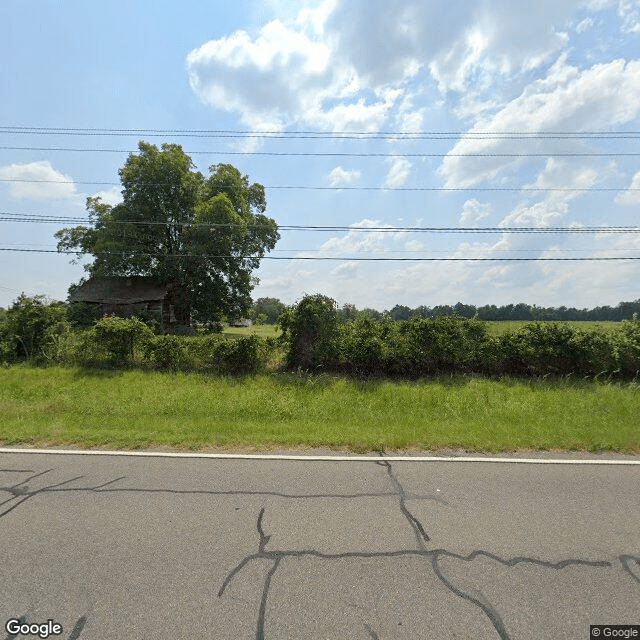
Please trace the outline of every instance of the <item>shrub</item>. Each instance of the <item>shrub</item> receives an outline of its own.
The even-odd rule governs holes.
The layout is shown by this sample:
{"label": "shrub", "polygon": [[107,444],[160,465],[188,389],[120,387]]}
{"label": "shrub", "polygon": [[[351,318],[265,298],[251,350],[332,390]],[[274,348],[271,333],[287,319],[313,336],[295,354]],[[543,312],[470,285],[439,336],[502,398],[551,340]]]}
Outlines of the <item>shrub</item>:
{"label": "shrub", "polygon": [[133,359],[135,347],[149,341],[153,336],[151,329],[137,318],[122,318],[114,315],[101,318],[86,334],[88,339],[94,339],[97,349],[105,352],[109,360],[115,362],[125,362]]}
{"label": "shrub", "polygon": [[340,354],[341,368],[351,373],[360,374],[385,374],[384,353],[383,324],[375,321],[368,317],[362,316],[353,321],[342,325],[340,329]]}
{"label": "shrub", "polygon": [[565,375],[573,373],[584,376],[594,376],[602,373],[613,374],[618,366],[614,343],[609,335],[595,331],[584,331],[558,323],[532,323],[515,332],[507,333],[499,338],[500,350],[502,354],[501,372],[513,375]]}
{"label": "shrub", "polygon": [[339,355],[339,320],[336,302],[332,299],[322,295],[306,295],[294,308],[285,310],[278,319],[278,324],[282,331],[282,340],[286,346],[286,359],[288,367],[305,369],[332,368],[337,364]]}
{"label": "shrub", "polygon": [[615,347],[616,360],[619,374],[626,378],[633,378],[640,375],[640,322],[635,316],[633,320],[622,322],[615,337]]}
{"label": "shrub", "polygon": [[411,376],[430,375],[442,373],[470,371],[474,369],[483,368],[482,361],[488,339],[486,325],[481,321],[463,318],[455,316],[440,316],[432,319],[418,318],[397,322],[389,341],[386,355],[387,367],[391,373]]}
{"label": "shrub", "polygon": [[37,359],[41,357],[43,349],[52,334],[64,332],[67,326],[67,315],[66,304],[58,302],[47,303],[45,297],[41,295],[30,297],[22,294],[7,312],[4,322],[0,326],[0,356],[7,360],[26,359]]}
{"label": "shrub", "polygon": [[203,345],[203,349],[206,353],[207,364],[216,371],[227,374],[238,375],[256,373],[264,368],[269,352],[269,347],[265,339],[253,335],[228,340],[222,337],[214,336],[206,339]]}
{"label": "shrub", "polygon": [[82,302],[76,302],[70,304],[68,308],[68,318],[69,322],[74,329],[81,330],[87,329],[94,325],[97,320],[103,315],[99,305]]}
{"label": "shrub", "polygon": [[515,375],[523,375],[540,376],[548,374],[565,374],[571,372],[576,359],[572,341],[575,332],[571,327],[554,324],[531,323],[517,331],[507,333],[500,337],[500,348],[503,355],[503,373]]}
{"label": "shrub", "polygon": [[163,369],[178,369],[187,366],[189,363],[185,347],[185,339],[175,335],[159,335],[150,339],[145,343],[144,348],[145,358],[157,367]]}

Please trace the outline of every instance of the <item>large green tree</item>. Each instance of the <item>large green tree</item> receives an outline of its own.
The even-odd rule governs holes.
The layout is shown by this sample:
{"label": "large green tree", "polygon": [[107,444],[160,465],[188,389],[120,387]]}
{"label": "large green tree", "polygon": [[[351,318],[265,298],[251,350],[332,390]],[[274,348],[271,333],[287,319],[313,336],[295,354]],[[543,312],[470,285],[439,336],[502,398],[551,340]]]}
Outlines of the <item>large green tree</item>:
{"label": "large green tree", "polygon": [[94,255],[94,261],[84,267],[92,277],[147,275],[159,283],[168,285],[178,324],[189,325],[192,318],[204,321],[216,319],[223,314],[239,317],[245,314],[251,304],[250,294],[256,281],[251,275],[265,253],[273,248],[279,238],[276,222],[265,215],[266,205],[264,187],[256,183],[250,184],[248,178],[230,164],[211,165],[208,178],[196,170],[192,161],[177,144],[163,144],[160,150],[154,145],[140,141],[139,153],[130,155],[120,172],[123,202],[113,207],[96,198],[88,198],[86,203],[92,225],[61,229],[56,234],[59,251],[73,251],[80,255]]}

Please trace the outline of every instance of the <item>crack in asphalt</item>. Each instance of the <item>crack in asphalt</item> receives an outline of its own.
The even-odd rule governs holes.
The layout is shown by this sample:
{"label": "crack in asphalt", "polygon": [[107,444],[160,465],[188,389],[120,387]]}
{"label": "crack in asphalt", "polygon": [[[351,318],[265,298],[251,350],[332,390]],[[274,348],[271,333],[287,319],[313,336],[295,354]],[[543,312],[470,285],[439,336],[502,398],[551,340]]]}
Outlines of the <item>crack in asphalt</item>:
{"label": "crack in asphalt", "polygon": [[[495,608],[479,590],[474,598],[474,596],[456,587],[444,576],[438,564],[438,551],[431,556],[431,565],[435,574],[442,584],[446,587],[455,595],[464,599],[478,607],[487,617],[496,630],[502,640],[509,640],[509,636],[500,615]],[[403,486],[394,474],[390,461],[381,461],[375,463],[385,468],[399,498],[399,505],[401,512],[412,528],[418,544],[421,549],[426,550],[426,544],[430,539],[419,519],[410,512],[406,505],[406,497]],[[449,554],[444,550],[439,550],[440,553]],[[478,555],[484,552],[478,551]]]}
{"label": "crack in asphalt", "polygon": [[388,475],[392,483],[396,490],[395,494],[399,496],[399,506],[402,513],[409,523],[413,530],[418,544],[421,548],[426,549],[425,543],[429,541],[429,537],[420,521],[410,512],[406,506],[406,495],[401,484],[393,472],[392,465],[387,461],[380,461],[375,464],[385,467]]}
{"label": "crack in asphalt", "polygon": [[635,574],[629,566],[629,562],[635,562],[638,566],[640,572],[640,557],[633,556],[629,555],[620,555],[619,559],[623,568],[634,580],[640,584],[640,574]]}
{"label": "crack in asphalt", "polygon": [[442,549],[410,549],[393,551],[369,552],[354,551],[331,554],[312,549],[300,550],[277,550],[267,551],[265,547],[270,537],[265,534],[262,525],[266,507],[261,507],[256,527],[260,537],[258,552],[246,556],[226,576],[218,592],[218,597],[221,597],[234,578],[250,561],[263,559],[272,561],[274,565],[270,571],[262,595],[259,619],[260,628],[264,631],[264,616],[269,587],[274,573],[280,562],[286,558],[296,558],[311,557],[323,560],[339,560],[355,558],[365,559],[376,558],[390,558],[414,556],[431,560],[436,575],[445,586],[456,595],[476,605],[485,613],[500,635],[501,639],[508,640],[508,636],[498,613],[486,602],[458,589],[448,581],[437,564],[438,559],[445,557],[470,562],[481,556],[489,558],[505,566],[512,567],[523,562],[554,570],[561,570],[571,566],[585,566],[597,568],[611,567],[612,563],[608,561],[597,561],[578,559],[566,559],[555,563],[535,558],[522,556],[506,559],[484,550],[475,550],[466,556]]}
{"label": "crack in asphalt", "polygon": [[477,591],[476,597],[458,588],[447,579],[442,572],[438,564],[438,555],[432,555],[432,566],[435,574],[438,578],[452,593],[476,606],[482,610],[496,630],[502,640],[511,640],[507,632],[501,617],[494,607],[489,603],[480,591]]}
{"label": "crack in asphalt", "polygon": [[65,481],[46,486],[39,489],[31,490],[26,483],[31,481],[52,471],[54,469],[49,469],[42,472],[34,474],[21,482],[9,487],[0,487],[0,489],[12,494],[12,497],[0,503],[0,507],[19,497],[23,498],[12,505],[0,514],[0,518],[3,517],[31,498],[37,495],[54,490],[64,485],[75,481],[85,476],[80,475]]}
{"label": "crack in asphalt", "polygon": [[[18,638],[18,634],[16,634],[8,633],[8,634],[5,638],[5,640],[14,640]],[[27,616],[26,614],[21,616],[18,619],[18,623],[21,625],[27,622]]]}
{"label": "crack in asphalt", "polygon": [[[331,554],[312,549],[294,550],[266,550],[272,536],[264,531],[263,523],[266,507],[262,506],[258,515],[256,527],[259,538],[257,552],[246,556],[227,574],[218,592],[219,599],[233,580],[249,562],[262,559],[269,561],[271,566],[265,577],[256,626],[256,640],[264,640],[267,601],[272,581],[284,558],[312,557],[325,561],[355,558],[391,558],[413,556],[427,560],[439,581],[453,594],[477,607],[489,620],[502,640],[511,640],[500,615],[479,591],[467,592],[456,586],[444,573],[439,563],[441,559],[448,558],[470,562],[481,556],[488,558],[505,566],[512,567],[520,563],[527,563],[554,570],[561,570],[569,566],[612,567],[612,562],[577,559],[566,559],[555,563],[531,557],[521,556],[506,559],[481,549],[475,550],[465,556],[443,549],[429,549],[430,538],[423,525],[407,506],[407,500],[428,500],[447,505],[447,501],[435,495],[407,494],[395,474],[390,462],[382,459],[374,464],[384,467],[393,488],[393,492],[373,492],[349,494],[290,494],[271,491],[250,491],[234,490],[224,491],[141,488],[111,486],[127,477],[122,476],[92,487],[73,487],[65,486],[86,476],[81,475],[36,489],[31,490],[28,483],[53,471],[49,469],[36,473],[31,470],[0,470],[33,474],[20,482],[0,489],[9,493],[11,497],[0,503],[0,507],[16,500],[0,514],[0,518],[8,514],[32,497],[46,493],[81,491],[100,493],[127,492],[206,495],[221,496],[255,496],[278,497],[289,499],[349,499],[367,497],[397,497],[399,509],[413,531],[417,545],[416,549],[379,552],[356,551]],[[635,581],[640,583],[640,578],[630,566],[635,563],[640,568],[640,557],[622,554],[619,559],[622,568]],[[68,640],[77,640],[88,619],[83,616],[76,623]],[[377,634],[365,623],[365,629],[371,638],[378,639]]]}
{"label": "crack in asphalt", "polygon": [[[375,463],[384,467],[396,490],[402,514],[409,523],[416,537],[418,548],[414,549],[380,552],[362,552],[324,553],[313,549],[301,550],[266,550],[266,546],[272,536],[264,533],[263,522],[266,507],[260,509],[256,525],[259,538],[258,552],[246,556],[227,574],[218,592],[218,597],[222,597],[228,586],[247,564],[254,560],[270,560],[273,564],[265,579],[260,603],[256,633],[256,640],[263,640],[267,599],[272,579],[282,560],[289,558],[313,557],[323,560],[340,560],[352,558],[390,558],[416,556],[429,560],[435,575],[444,586],[455,595],[469,602],[481,610],[491,623],[502,640],[511,640],[499,613],[479,591],[471,594],[455,586],[444,574],[438,563],[441,558],[451,558],[467,562],[471,562],[481,556],[488,558],[508,567],[512,567],[523,562],[558,571],[570,566],[586,566],[598,568],[612,567],[612,563],[608,561],[597,561],[578,559],[569,559],[553,562],[525,556],[518,556],[506,559],[485,550],[475,550],[465,556],[443,549],[428,549],[426,544],[430,539],[419,519],[410,512],[406,505],[406,495],[389,462],[382,461]],[[634,579],[638,580],[625,563],[630,559],[640,563],[639,559],[632,556],[620,556],[621,562]],[[372,639],[379,637],[365,624],[366,629]]]}
{"label": "crack in asphalt", "polygon": [[[293,494],[271,491],[227,490],[220,491],[210,490],[191,490],[146,488],[128,487],[104,488],[128,477],[122,476],[93,487],[74,487],[56,488],[61,485],[45,486],[33,493],[28,487],[20,488],[21,485],[38,476],[54,470],[50,469],[34,476],[16,485],[8,486],[0,486],[0,490],[13,494],[13,497],[0,504],[0,506],[20,495],[32,495],[36,493],[84,491],[99,493],[154,493],[176,495],[244,496],[258,496],[279,497],[287,499],[343,499],[389,497],[396,495],[395,493],[385,492],[341,493]],[[429,500],[448,506],[448,502],[440,496],[416,494],[407,494],[406,499]],[[79,476],[60,484],[68,483],[85,476]]]}

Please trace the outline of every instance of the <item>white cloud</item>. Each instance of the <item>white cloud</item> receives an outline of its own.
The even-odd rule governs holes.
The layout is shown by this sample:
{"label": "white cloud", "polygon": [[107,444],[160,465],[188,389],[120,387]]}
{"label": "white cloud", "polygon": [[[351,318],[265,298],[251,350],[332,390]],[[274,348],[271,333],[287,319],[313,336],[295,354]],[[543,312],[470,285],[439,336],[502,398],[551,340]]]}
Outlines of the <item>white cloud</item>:
{"label": "white cloud", "polygon": [[570,210],[570,203],[594,185],[601,176],[607,174],[607,169],[598,172],[594,167],[588,165],[586,161],[577,164],[555,158],[549,158],[543,170],[539,172],[534,182],[524,186],[549,190],[543,199],[533,204],[521,203],[500,222],[499,226],[507,227],[516,226],[528,226],[542,228],[557,225],[559,219],[566,215]]}
{"label": "white cloud", "polygon": [[464,204],[462,213],[460,217],[460,224],[463,226],[472,226],[481,220],[488,218],[492,212],[492,205],[489,203],[481,203],[475,199],[469,199]]}
{"label": "white cloud", "polygon": [[121,187],[115,186],[108,190],[103,190],[96,193],[91,197],[97,197],[101,198],[102,202],[110,205],[114,206],[122,202],[122,198]]}
{"label": "white cloud", "polygon": [[640,33],[640,2],[637,0],[620,0],[618,7],[618,14],[621,20],[623,31],[631,33]]}
{"label": "white cloud", "polygon": [[423,250],[424,246],[425,245],[421,242],[416,240],[411,240],[406,242],[404,246],[406,251],[415,252],[417,252]]}
{"label": "white cloud", "polygon": [[348,261],[341,264],[331,271],[331,275],[340,278],[353,278],[356,274],[358,267],[358,263],[352,261]]}
{"label": "white cloud", "polygon": [[389,160],[391,165],[383,185],[386,188],[398,188],[403,186],[409,177],[412,165],[410,161],[405,158],[399,157],[394,157]]}
{"label": "white cloud", "polygon": [[640,204],[640,172],[637,172],[633,177],[630,186],[628,190],[620,194],[616,197],[615,202],[619,204],[628,205]]}
{"label": "white cloud", "polygon": [[[530,84],[519,97],[513,100],[492,117],[478,121],[468,133],[523,131],[529,132],[598,130],[632,121],[640,112],[640,60],[628,61],[616,60],[606,64],[597,64],[583,71],[566,63],[563,55],[550,70],[547,76]],[[466,154],[475,154],[526,153],[553,153],[560,143],[563,151],[585,151],[584,145],[577,141],[560,141],[536,139],[520,141],[492,138],[481,139],[470,136],[458,142],[444,160],[440,169],[448,187],[469,187],[494,178],[505,171],[515,169],[524,163],[524,158],[495,157],[460,157]]]}
{"label": "white cloud", "polygon": [[385,251],[385,243],[403,238],[405,234],[401,232],[381,231],[360,231],[360,229],[372,229],[393,228],[393,225],[382,223],[378,220],[365,219],[350,225],[350,230],[345,236],[331,238],[323,243],[320,248],[321,251],[343,255],[356,252],[372,252],[379,253]]}
{"label": "white cloud", "polygon": [[534,11],[524,11],[522,5],[511,0],[495,0],[489,3],[478,0],[416,0],[393,4],[387,0],[342,0],[327,21],[336,36],[338,56],[353,65],[359,75],[373,85],[387,84],[414,77],[421,68],[429,68],[443,90],[463,90],[470,78],[479,73],[508,74],[536,68],[563,48],[568,38],[562,29],[583,3],[576,1],[539,0]]}
{"label": "white cloud", "polygon": [[395,110],[396,120],[410,130],[423,126],[424,110],[409,108],[411,82],[430,73],[442,91],[468,92],[470,85],[489,87],[507,75],[519,75],[542,66],[566,46],[571,20],[585,2],[581,0],[539,0],[534,11],[524,11],[521,5],[510,0],[430,0],[410,0],[400,3],[383,0],[324,0],[312,8],[305,6],[295,15],[276,2],[273,6],[281,16],[266,23],[254,37],[242,30],[204,43],[189,53],[186,62],[192,89],[208,105],[237,114],[244,123],[254,129],[281,129],[292,123],[307,123],[324,129],[378,131]]}
{"label": "white cloud", "polygon": [[324,32],[325,22],[334,5],[333,0],[328,0],[315,9],[303,8],[295,21],[284,22],[276,18],[265,25],[254,39],[245,31],[237,31],[228,36],[209,41],[188,54],[187,63],[191,87],[204,102],[214,107],[238,114],[243,122],[254,129],[278,130],[292,122],[307,122],[324,129],[376,131],[381,127],[398,94],[387,87],[374,88],[373,96],[357,96],[362,87],[355,71],[335,57],[331,40]]}
{"label": "white cloud", "polygon": [[580,22],[575,28],[577,33],[584,33],[592,27],[594,23],[593,18],[587,17]]}
{"label": "white cloud", "polygon": [[350,185],[358,181],[361,175],[361,172],[357,170],[347,170],[340,166],[336,166],[330,173],[328,177],[330,186],[335,187]]}
{"label": "white cloud", "polygon": [[54,200],[75,199],[77,195],[76,186],[70,177],[54,169],[49,161],[39,161],[25,164],[12,164],[0,168],[0,178],[8,184],[11,197],[19,199],[44,200]]}

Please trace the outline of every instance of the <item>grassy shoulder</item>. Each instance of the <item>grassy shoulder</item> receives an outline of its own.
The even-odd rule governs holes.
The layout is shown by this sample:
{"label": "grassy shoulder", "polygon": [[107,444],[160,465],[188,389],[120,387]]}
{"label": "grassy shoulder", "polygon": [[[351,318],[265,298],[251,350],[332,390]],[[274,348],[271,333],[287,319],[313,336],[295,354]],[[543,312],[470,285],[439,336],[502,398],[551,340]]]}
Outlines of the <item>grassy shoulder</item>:
{"label": "grassy shoulder", "polygon": [[415,382],[379,381],[356,381],[334,377],[269,374],[243,378],[137,371],[90,371],[60,367],[42,368],[16,366],[0,368],[0,444],[67,445],[132,449],[163,446],[188,449],[250,447],[325,447],[357,451],[407,449],[464,449],[470,451],[516,451],[520,449],[640,452],[640,388],[637,383],[570,382],[566,380],[491,380],[478,377],[445,377]]}

